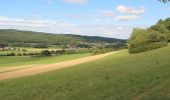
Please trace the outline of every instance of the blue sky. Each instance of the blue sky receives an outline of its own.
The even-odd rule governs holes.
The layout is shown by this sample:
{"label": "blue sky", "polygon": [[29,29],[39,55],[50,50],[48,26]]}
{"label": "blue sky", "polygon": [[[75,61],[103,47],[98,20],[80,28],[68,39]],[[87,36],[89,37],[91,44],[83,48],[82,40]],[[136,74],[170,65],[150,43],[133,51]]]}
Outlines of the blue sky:
{"label": "blue sky", "polygon": [[27,30],[44,32],[55,33],[77,34],[84,35],[101,36],[117,38],[121,38],[125,39],[128,38],[131,32],[134,27],[139,27],[144,28],[156,23],[160,19],[164,19],[170,16],[170,3],[165,4],[160,2],[157,0],[0,0],[0,29],[14,29]]}

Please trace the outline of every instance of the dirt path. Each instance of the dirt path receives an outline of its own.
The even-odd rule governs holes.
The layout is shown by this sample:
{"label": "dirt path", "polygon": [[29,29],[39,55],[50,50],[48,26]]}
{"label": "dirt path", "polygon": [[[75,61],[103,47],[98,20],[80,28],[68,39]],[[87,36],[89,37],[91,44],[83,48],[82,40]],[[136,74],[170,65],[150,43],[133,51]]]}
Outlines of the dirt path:
{"label": "dirt path", "polygon": [[87,62],[92,61],[105,57],[114,53],[116,52],[109,52],[111,53],[107,53],[93,56],[86,57],[74,60],[66,61],[53,64],[43,65],[38,66],[34,67],[32,67],[21,69],[11,71],[7,72],[0,73],[0,80],[6,79],[19,77],[24,76],[32,75],[45,72],[56,70],[64,68],[71,67],[75,65],[81,64]]}

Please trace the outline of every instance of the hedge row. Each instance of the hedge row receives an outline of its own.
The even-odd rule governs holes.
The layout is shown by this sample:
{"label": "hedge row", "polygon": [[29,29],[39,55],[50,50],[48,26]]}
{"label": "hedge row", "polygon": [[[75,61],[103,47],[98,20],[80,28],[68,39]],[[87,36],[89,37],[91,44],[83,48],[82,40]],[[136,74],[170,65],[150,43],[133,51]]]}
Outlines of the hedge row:
{"label": "hedge row", "polygon": [[146,44],[142,45],[132,48],[129,49],[129,52],[132,53],[138,53],[147,51],[157,49],[162,47],[167,46],[167,42],[153,42],[155,43]]}

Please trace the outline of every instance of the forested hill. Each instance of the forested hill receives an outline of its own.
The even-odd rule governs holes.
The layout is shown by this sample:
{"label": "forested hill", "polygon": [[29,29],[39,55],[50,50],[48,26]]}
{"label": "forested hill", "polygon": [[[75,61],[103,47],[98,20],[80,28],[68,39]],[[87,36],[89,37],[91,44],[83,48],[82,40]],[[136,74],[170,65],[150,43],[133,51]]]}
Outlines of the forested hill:
{"label": "forested hill", "polygon": [[94,36],[85,36],[69,34],[54,34],[39,32],[25,31],[9,29],[0,29],[0,42],[3,43],[1,42],[10,43],[39,43],[56,44],[60,44],[75,43],[80,42],[85,43],[83,42],[90,43],[126,43],[126,40],[120,39],[110,38]]}

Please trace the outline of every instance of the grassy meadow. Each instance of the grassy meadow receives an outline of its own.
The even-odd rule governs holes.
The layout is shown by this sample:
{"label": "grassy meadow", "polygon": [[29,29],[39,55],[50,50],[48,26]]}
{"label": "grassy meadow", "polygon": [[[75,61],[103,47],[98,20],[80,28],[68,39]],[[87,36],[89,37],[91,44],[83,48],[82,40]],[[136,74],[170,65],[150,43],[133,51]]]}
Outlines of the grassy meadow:
{"label": "grassy meadow", "polygon": [[71,60],[80,58],[90,56],[91,54],[89,53],[85,53],[87,54],[78,54],[62,55],[57,56],[45,57],[38,57],[22,56],[11,56],[13,57],[8,56],[0,57],[0,67],[8,67],[19,66],[23,65],[36,64],[48,64],[55,63],[63,61]]}
{"label": "grassy meadow", "polygon": [[142,53],[129,55],[127,50],[123,50],[117,53],[112,55],[93,62],[86,63],[70,68],[58,70],[46,73],[30,76],[19,78],[0,81],[0,99],[5,100],[22,100],[20,99],[29,100],[169,100],[170,98],[170,51],[170,46],[163,48]]}

